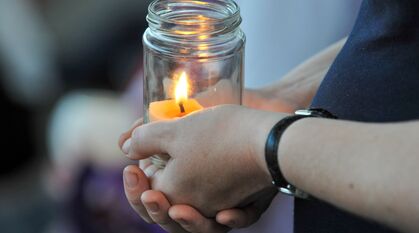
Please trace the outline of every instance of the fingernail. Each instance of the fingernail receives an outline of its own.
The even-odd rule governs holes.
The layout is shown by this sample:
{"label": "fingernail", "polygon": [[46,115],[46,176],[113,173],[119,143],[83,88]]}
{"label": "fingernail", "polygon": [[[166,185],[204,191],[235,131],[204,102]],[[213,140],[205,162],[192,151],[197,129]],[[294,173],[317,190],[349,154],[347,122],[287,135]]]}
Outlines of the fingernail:
{"label": "fingernail", "polygon": [[235,225],[235,221],[231,221],[233,220],[230,221],[226,224],[231,227],[234,227]]}
{"label": "fingernail", "polygon": [[179,219],[177,220],[176,220],[179,224],[184,225],[188,225],[189,224],[188,221],[187,221],[184,219]]}
{"label": "fingernail", "polygon": [[151,212],[154,213],[160,212],[159,211],[159,206],[155,203],[150,203],[146,204],[147,209]]}
{"label": "fingernail", "polygon": [[124,175],[125,181],[129,188],[133,188],[137,186],[138,182],[138,178],[137,175],[131,172],[125,172]]}
{"label": "fingernail", "polygon": [[131,138],[127,139],[124,143],[122,147],[122,151],[126,154],[128,154],[130,149],[131,143]]}

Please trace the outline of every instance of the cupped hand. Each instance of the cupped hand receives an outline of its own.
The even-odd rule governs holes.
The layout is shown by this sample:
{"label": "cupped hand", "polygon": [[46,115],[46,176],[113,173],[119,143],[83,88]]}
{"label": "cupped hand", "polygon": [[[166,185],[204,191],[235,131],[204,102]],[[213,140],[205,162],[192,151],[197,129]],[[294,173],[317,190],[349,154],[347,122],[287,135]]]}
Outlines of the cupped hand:
{"label": "cupped hand", "polygon": [[[162,192],[155,190],[151,190],[149,177],[152,177],[158,169],[153,165],[149,159],[140,161],[140,166],[130,165],[125,168],[123,173],[124,181],[124,188],[127,199],[134,210],[143,220],[150,224],[154,223],[158,224],[165,230],[171,233],[202,232],[203,233],[220,233],[229,231],[228,227],[217,223],[215,220],[203,217],[200,213],[190,206],[182,205],[177,205],[171,206],[169,202]],[[128,131],[122,134],[119,140],[119,146],[122,148],[123,143],[130,138],[132,133],[135,128],[143,124],[143,119],[141,118],[134,123]],[[169,213],[170,209],[171,215]]]}
{"label": "cupped hand", "polygon": [[[233,228],[241,228],[246,227],[256,222],[269,205],[276,194],[275,190],[242,208],[235,208],[223,210],[217,213],[216,218],[206,218],[194,208],[188,205],[171,205],[163,193],[156,190],[151,190],[149,178],[153,176],[158,169],[148,159],[140,161],[140,167],[132,165],[126,167],[124,171],[124,186],[126,195],[129,202],[132,207],[146,222],[159,224],[162,228],[171,233],[192,232],[212,233],[222,232],[226,232]],[[133,130],[143,123],[142,117],[134,123],[129,130],[121,135],[119,142],[121,148],[125,141],[131,137]],[[157,206],[158,211],[152,208]]]}
{"label": "cupped hand", "polygon": [[132,137],[124,142],[123,149],[131,159],[145,159],[155,154],[167,154],[172,157],[164,169],[156,171],[150,178],[151,186],[155,189],[163,192],[171,204],[186,204],[196,207],[204,216],[222,218],[216,214],[220,211],[251,203],[260,198],[254,194],[266,190],[270,193],[274,193],[263,157],[263,150],[266,137],[270,129],[283,115],[275,113],[258,111],[231,105],[226,105],[207,109],[173,121],[155,122],[137,127],[132,132]]}

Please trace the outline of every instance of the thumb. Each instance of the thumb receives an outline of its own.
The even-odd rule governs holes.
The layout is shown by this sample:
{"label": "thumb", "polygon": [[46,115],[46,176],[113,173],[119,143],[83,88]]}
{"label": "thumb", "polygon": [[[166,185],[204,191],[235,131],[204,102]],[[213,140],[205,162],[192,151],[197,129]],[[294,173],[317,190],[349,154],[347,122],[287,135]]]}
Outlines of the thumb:
{"label": "thumb", "polygon": [[124,179],[124,186],[125,194],[131,206],[135,211],[139,215],[147,222],[152,223],[153,221],[148,214],[146,209],[140,199],[140,197],[142,194],[150,189],[149,181],[147,177],[141,169],[134,165],[130,165],[124,169],[123,175]]}
{"label": "thumb", "polygon": [[145,159],[153,155],[160,154],[166,155],[168,152],[167,150],[168,146],[173,140],[175,132],[175,128],[174,124],[169,121],[164,121],[160,122],[155,122],[140,126],[134,129],[130,138],[125,141],[122,147],[122,151],[126,154],[128,158],[135,160],[140,160]]}

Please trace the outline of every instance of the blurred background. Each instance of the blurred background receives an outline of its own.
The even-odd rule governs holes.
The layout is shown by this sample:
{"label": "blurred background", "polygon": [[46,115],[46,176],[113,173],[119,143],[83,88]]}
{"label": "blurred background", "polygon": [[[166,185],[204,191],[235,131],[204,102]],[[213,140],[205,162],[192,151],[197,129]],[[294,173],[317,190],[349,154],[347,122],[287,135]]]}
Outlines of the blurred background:
{"label": "blurred background", "polygon": [[[162,232],[157,226],[149,225],[141,221],[130,208],[123,193],[122,178],[122,167],[131,162],[124,159],[117,147],[117,140],[120,133],[128,128],[134,120],[142,115],[142,54],[141,35],[147,26],[145,19],[149,0],[0,0],[0,95],[2,122],[0,169],[0,228],[2,233],[97,233],[129,232],[143,233]],[[247,35],[246,56],[246,86],[250,88],[262,87],[279,78],[295,66],[330,44],[347,35],[352,28],[361,0],[257,0],[237,0],[241,8],[243,20],[242,28]],[[292,232],[292,199],[278,196],[267,213],[258,224],[239,232]]]}

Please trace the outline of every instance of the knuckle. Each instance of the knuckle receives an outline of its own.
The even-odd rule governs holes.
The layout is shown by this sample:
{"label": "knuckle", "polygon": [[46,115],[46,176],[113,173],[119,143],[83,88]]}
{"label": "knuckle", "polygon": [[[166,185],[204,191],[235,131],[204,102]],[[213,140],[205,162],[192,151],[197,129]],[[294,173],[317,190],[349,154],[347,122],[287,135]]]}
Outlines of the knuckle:
{"label": "knuckle", "polygon": [[147,141],[149,140],[149,130],[147,126],[145,125],[138,127],[132,132],[131,138],[131,149],[134,154],[140,153],[142,146]]}
{"label": "knuckle", "polygon": [[125,191],[126,197],[129,203],[131,204],[133,208],[143,207],[143,205],[139,196],[137,193],[133,193],[132,191],[128,191],[126,188]]}
{"label": "knuckle", "polygon": [[142,126],[140,126],[134,129],[131,136],[134,141],[138,141],[138,139],[143,138],[144,133],[146,126],[144,125]]}
{"label": "knuckle", "polygon": [[128,200],[134,208],[143,207],[143,205],[140,199],[140,198],[135,197],[131,195],[127,195],[127,198]]}

